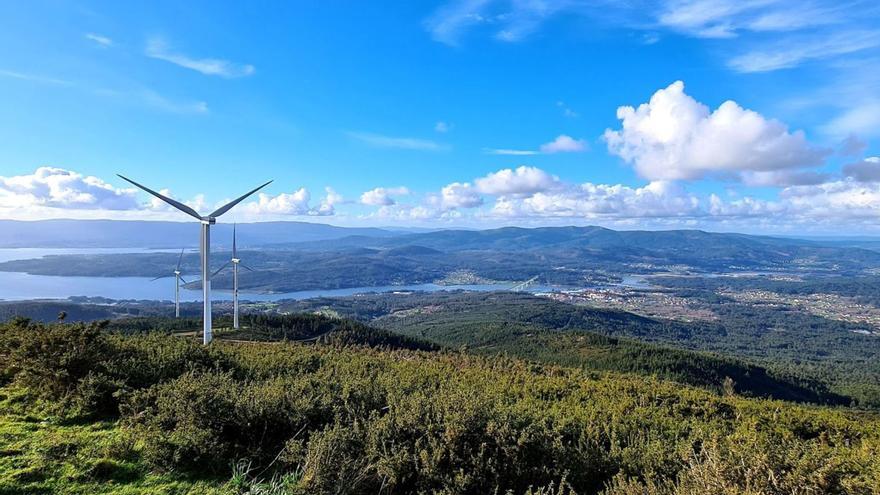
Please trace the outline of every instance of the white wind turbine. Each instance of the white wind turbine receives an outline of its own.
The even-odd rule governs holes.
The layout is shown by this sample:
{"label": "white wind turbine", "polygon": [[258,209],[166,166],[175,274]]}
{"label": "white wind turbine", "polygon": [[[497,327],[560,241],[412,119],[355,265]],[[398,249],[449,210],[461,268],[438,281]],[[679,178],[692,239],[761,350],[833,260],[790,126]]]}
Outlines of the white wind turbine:
{"label": "white wind turbine", "polygon": [[234,329],[239,329],[239,286],[238,281],[239,265],[250,271],[255,271],[246,265],[242,264],[237,255],[236,240],[236,226],[234,223],[233,231],[232,258],[228,261],[212,274],[212,278],[218,274],[231,264],[233,271],[233,325]]}
{"label": "white wind turbine", "polygon": [[207,216],[202,216],[192,208],[182,203],[167,197],[121,175],[117,174],[119,177],[181,211],[199,220],[201,224],[200,249],[203,296],[203,344],[212,342],[211,307],[210,289],[211,285],[210,281],[211,275],[209,264],[210,246],[210,226],[216,223],[216,218],[222,215],[248,197],[272,182],[271,180],[219,208]]}
{"label": "white wind turbine", "polygon": [[[179,297],[180,293],[181,281],[185,284],[188,283],[182,278],[180,268],[184,249],[181,249],[178,262],[176,267],[173,273],[175,277],[175,318],[180,318],[180,301]],[[160,276],[153,279],[150,281],[155,281],[164,278],[169,277],[166,275],[164,276]]]}

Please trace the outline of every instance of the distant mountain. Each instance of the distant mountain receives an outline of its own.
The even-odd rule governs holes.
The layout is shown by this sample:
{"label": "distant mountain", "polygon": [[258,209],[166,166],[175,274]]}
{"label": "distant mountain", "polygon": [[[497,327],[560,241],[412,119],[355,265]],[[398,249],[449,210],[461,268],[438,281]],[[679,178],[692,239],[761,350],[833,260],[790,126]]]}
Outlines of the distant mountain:
{"label": "distant mountain", "polygon": [[[621,247],[635,249],[694,251],[758,248],[763,250],[774,247],[819,246],[823,244],[799,239],[770,237],[731,233],[713,233],[695,230],[639,231],[617,231],[596,226],[572,227],[532,228],[509,227],[485,230],[444,230],[431,232],[399,235],[389,238],[372,238],[362,235],[334,239],[329,245],[335,248],[356,247],[381,247],[388,248],[415,245],[442,251],[489,250],[498,251],[516,251],[549,248],[604,249]],[[291,247],[326,249],[327,245],[305,242]]]}
{"label": "distant mountain", "polygon": [[[0,220],[0,248],[23,247],[68,248],[72,247],[145,248],[164,248],[197,247],[199,242],[198,223],[192,222],[90,220],[60,220],[26,221]],[[402,234],[390,230],[374,228],[348,228],[308,222],[262,222],[238,224],[238,238],[240,245],[247,247],[257,247],[281,243],[322,241],[352,236],[375,237],[387,237]],[[232,224],[223,223],[216,225],[212,231],[212,244],[217,247],[231,244]]]}

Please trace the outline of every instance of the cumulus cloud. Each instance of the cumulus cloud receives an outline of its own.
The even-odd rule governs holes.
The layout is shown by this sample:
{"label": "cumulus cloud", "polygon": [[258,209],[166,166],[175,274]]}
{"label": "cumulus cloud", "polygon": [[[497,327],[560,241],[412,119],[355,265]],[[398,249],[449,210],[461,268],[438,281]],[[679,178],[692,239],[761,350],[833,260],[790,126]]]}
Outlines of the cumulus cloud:
{"label": "cumulus cloud", "polygon": [[234,63],[223,59],[205,58],[194,58],[174,51],[164,39],[156,37],[148,40],[145,52],[146,56],[167,62],[208,75],[230,78],[249,76],[255,73],[254,65]]}
{"label": "cumulus cloud", "polygon": [[329,186],[325,188],[325,196],[322,198],[314,212],[318,215],[325,216],[334,215],[335,211],[336,205],[343,204],[345,201],[344,197]]}
{"label": "cumulus cloud", "polygon": [[550,190],[560,185],[559,179],[536,167],[521,166],[515,169],[503,169],[475,180],[476,190],[482,193],[494,195],[526,195]]}
{"label": "cumulus cloud", "polygon": [[305,188],[301,188],[291,193],[281,193],[275,196],[264,193],[259,193],[257,201],[250,202],[245,205],[245,211],[254,214],[302,215],[307,215],[310,211],[309,202],[311,198],[309,191]]}
{"label": "cumulus cloud", "polygon": [[743,172],[769,172],[819,166],[830,152],[810,145],[802,131],[790,132],[784,124],[741,107],[733,101],[727,101],[713,111],[685,93],[683,82],[677,81],[666,88],[659,90],[645,103],[636,108],[625,106],[617,108],[617,116],[623,127],[618,130],[606,130],[604,137],[610,152],[632,164],[639,175],[649,180],[691,180],[709,177],[723,177],[742,178]]}
{"label": "cumulus cloud", "polygon": [[242,209],[245,214],[265,216],[327,216],[335,214],[335,193],[331,193],[332,189],[328,188],[327,195],[314,207],[310,206],[311,194],[306,188],[301,188],[291,193],[281,193],[275,196],[264,193],[260,193],[257,200],[243,204]]}
{"label": "cumulus cloud", "polygon": [[455,182],[442,188],[439,198],[439,205],[444,210],[460,208],[474,208],[483,205],[483,199],[478,192],[472,187],[470,183],[463,183]]}
{"label": "cumulus cloud", "polygon": [[639,188],[625,186],[587,183],[569,186],[554,192],[541,192],[525,197],[502,196],[497,199],[492,210],[493,215],[507,217],[569,217],[592,218],[637,218],[698,216],[700,211],[698,198],[689,194],[681,187],[671,182],[657,181]]}
{"label": "cumulus cloud", "polygon": [[787,188],[780,193],[780,199],[786,203],[790,209],[791,214],[817,221],[825,220],[840,221],[851,221],[857,219],[871,219],[876,221],[880,212],[880,181],[860,182],[850,179],[846,179],[809,186],[795,186]]}
{"label": "cumulus cloud", "polygon": [[382,187],[378,187],[365,192],[361,195],[360,200],[362,204],[374,206],[387,206],[394,205],[396,201],[393,196],[407,195],[411,193],[406,187],[386,188]]}
{"label": "cumulus cloud", "polygon": [[452,130],[453,126],[452,124],[442,121],[437,121],[434,127],[434,130],[439,133],[446,133]]}
{"label": "cumulus cloud", "polygon": [[69,209],[90,209],[123,210],[140,208],[132,189],[117,189],[95,176],[85,176],[76,172],[54,167],[39,167],[32,174],[4,177],[0,175],[0,208],[14,208],[47,207]]}
{"label": "cumulus cloud", "polygon": [[844,175],[853,179],[858,182],[880,182],[880,157],[869,157],[859,162],[848,164],[843,167],[843,171]]}
{"label": "cumulus cloud", "polygon": [[540,151],[544,153],[554,153],[577,152],[585,151],[587,147],[586,143],[581,139],[575,139],[567,135],[559,135],[554,141],[544,144],[540,147]]}

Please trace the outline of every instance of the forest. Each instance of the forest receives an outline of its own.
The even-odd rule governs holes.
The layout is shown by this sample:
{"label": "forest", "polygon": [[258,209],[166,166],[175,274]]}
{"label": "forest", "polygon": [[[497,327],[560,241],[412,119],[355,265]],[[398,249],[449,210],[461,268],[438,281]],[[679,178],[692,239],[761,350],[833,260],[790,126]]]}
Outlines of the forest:
{"label": "forest", "polygon": [[[233,336],[204,347],[193,338],[151,328],[157,321],[70,323],[37,323],[20,317],[0,326],[0,365],[2,416],[0,420],[0,492],[5,493],[361,493],[533,494],[876,493],[880,488],[880,420],[874,413],[744,397],[732,387],[711,391],[651,377],[613,371],[599,372],[503,356],[479,356],[402,337],[355,322],[313,315],[291,315],[247,322],[268,336],[287,333],[287,339],[248,343]],[[295,340],[321,335],[308,343]]]}

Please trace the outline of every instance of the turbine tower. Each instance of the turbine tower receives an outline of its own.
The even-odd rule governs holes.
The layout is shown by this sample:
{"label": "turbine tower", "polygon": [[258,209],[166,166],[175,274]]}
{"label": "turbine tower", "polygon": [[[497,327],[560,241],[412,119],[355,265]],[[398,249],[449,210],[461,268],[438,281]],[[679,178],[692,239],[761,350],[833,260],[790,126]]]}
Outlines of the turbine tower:
{"label": "turbine tower", "polygon": [[211,301],[210,294],[211,284],[210,280],[211,276],[209,263],[210,249],[210,226],[216,223],[216,218],[222,215],[251,195],[255,193],[272,182],[271,180],[228,203],[206,216],[201,215],[191,207],[161,194],[121,175],[117,174],[121,178],[126,181],[163,201],[181,211],[199,220],[201,224],[200,245],[203,298],[203,343],[208,345],[212,340],[211,309]]}
{"label": "turbine tower", "polygon": [[246,265],[242,264],[237,255],[236,240],[236,226],[234,223],[233,230],[232,259],[228,261],[212,274],[212,279],[224,269],[231,264],[233,269],[233,326],[235,330],[239,329],[239,286],[238,281],[239,265],[250,271],[255,271]]}
{"label": "turbine tower", "polygon": [[[173,273],[175,277],[175,318],[180,318],[180,298],[179,300],[181,281],[185,284],[188,283],[182,278],[180,268],[184,249],[181,249],[179,259],[176,267]],[[150,281],[155,281],[163,278],[167,278],[169,276],[158,276]]]}

